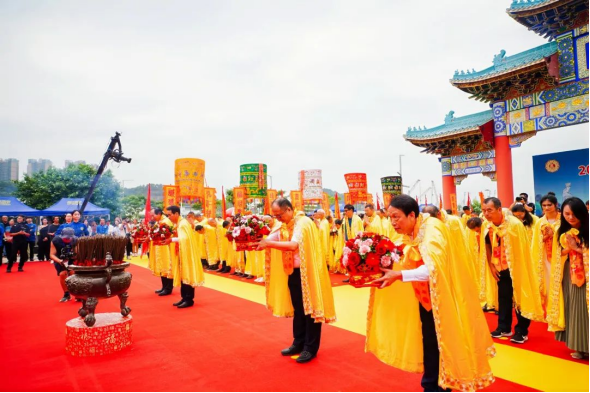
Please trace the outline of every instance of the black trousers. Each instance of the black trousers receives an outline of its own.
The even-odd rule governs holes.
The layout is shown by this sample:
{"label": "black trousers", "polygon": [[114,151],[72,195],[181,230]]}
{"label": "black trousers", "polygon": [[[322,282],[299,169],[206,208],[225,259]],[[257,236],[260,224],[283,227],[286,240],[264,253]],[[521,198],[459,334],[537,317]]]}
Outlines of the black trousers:
{"label": "black trousers", "polygon": [[126,251],[127,258],[129,258],[131,256],[132,250],[132,244],[131,237],[129,236],[127,236]]}
{"label": "black trousers", "polygon": [[[513,317],[512,313],[513,301],[513,288],[512,279],[510,275],[510,271],[507,269],[499,273],[498,290],[498,301],[499,305],[498,310],[498,328],[503,332],[512,332],[512,321]],[[520,314],[520,312],[516,311],[517,320],[517,324],[515,327],[515,332],[524,336],[528,335],[528,331],[531,321]]]}
{"label": "black trousers", "polygon": [[301,273],[299,268],[295,268],[293,272],[288,278],[288,285],[290,292],[292,304],[294,309],[293,328],[293,337],[294,335],[293,345],[300,347],[313,354],[317,354],[320,346],[322,323],[315,323],[314,319],[309,315],[305,315],[303,300],[301,278]]}
{"label": "black trousers", "polygon": [[27,241],[28,247],[28,255],[30,258],[30,260],[34,260],[34,251],[36,242],[34,241]]}
{"label": "black trousers", "polygon": [[13,241],[12,248],[11,258],[9,258],[7,269],[10,270],[17,258],[18,253],[20,252],[20,258],[18,268],[21,269],[23,268],[25,263],[28,259],[27,248],[28,250],[28,242],[20,242],[14,243]]}
{"label": "black trousers", "polygon": [[194,304],[195,289],[191,286],[183,283],[181,285],[181,296],[184,302],[185,302],[191,305]]}
{"label": "black trousers", "polygon": [[161,277],[162,289],[166,291],[172,292],[173,288],[173,279],[164,277]]}
{"label": "black trousers", "polygon": [[50,252],[50,241],[39,241],[38,244],[38,257],[39,261],[46,261],[50,260],[49,256]]}
{"label": "black trousers", "polygon": [[432,311],[427,311],[420,303],[419,307],[419,311],[422,327],[423,355],[424,373],[421,381],[421,385],[425,392],[429,392],[444,391],[438,386],[439,372],[439,352],[434,319]]}
{"label": "black trousers", "polygon": [[6,257],[9,263],[12,257],[12,243],[10,242],[4,242],[4,245],[3,245],[5,252]]}

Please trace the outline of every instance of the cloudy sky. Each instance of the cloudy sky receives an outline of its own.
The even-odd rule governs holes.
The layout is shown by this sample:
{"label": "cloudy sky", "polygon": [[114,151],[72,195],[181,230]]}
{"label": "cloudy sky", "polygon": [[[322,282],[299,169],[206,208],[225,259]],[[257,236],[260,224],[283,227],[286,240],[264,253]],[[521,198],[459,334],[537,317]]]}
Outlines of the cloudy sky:
{"label": "cloudy sky", "polygon": [[[547,42],[511,19],[505,12],[511,1],[254,1],[60,1],[0,0],[0,128],[2,136],[2,158],[17,157],[23,173],[29,158],[49,158],[60,168],[66,159],[99,163],[110,137],[120,130],[125,154],[133,159],[132,164],[110,165],[118,179],[129,187],[149,183],[173,183],[174,159],[192,156],[206,160],[206,176],[209,186],[231,188],[239,183],[239,164],[261,162],[267,164],[274,188],[291,189],[297,187],[297,170],[322,168],[325,187],[345,192],[344,172],[367,172],[370,193],[380,190],[379,178],[399,171],[399,154],[403,154],[403,183],[413,185],[419,178],[422,192],[433,182],[441,193],[440,166],[435,156],[420,154],[420,149],[401,138],[409,126],[438,126],[451,109],[459,116],[488,109],[488,105],[468,99],[468,95],[448,83],[456,69],[481,69],[491,65],[493,56],[504,48],[508,56]],[[532,155],[588,147],[588,125],[543,132],[513,151],[516,190],[533,194]],[[494,183],[480,175],[470,177],[457,189],[460,203],[465,193],[496,189]]]}

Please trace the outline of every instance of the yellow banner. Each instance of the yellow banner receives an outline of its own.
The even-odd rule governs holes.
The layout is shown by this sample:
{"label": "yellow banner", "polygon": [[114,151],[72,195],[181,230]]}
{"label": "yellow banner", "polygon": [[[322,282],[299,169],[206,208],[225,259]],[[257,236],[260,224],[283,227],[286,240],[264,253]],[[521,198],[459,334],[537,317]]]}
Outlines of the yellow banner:
{"label": "yellow banner", "polygon": [[273,189],[268,189],[267,191],[267,195],[265,199],[265,214],[271,214],[271,204],[277,199],[278,195],[278,191]]}
{"label": "yellow banner", "polygon": [[179,187],[180,193],[180,198],[189,200],[204,199],[205,161],[197,158],[183,158],[175,160],[175,185]]}
{"label": "yellow banner", "polygon": [[163,185],[163,204],[164,208],[175,205],[178,206],[180,202],[180,194],[179,196],[180,191],[178,186],[172,185]]}
{"label": "yellow banner", "polygon": [[234,210],[234,214],[244,214],[246,209],[246,188],[244,187],[234,187],[233,190],[233,198]]}
{"label": "yellow banner", "polygon": [[451,204],[452,213],[453,215],[457,215],[458,211],[457,209],[457,205],[456,194],[450,194]]}
{"label": "yellow banner", "polygon": [[352,199],[350,193],[344,193],[344,199],[345,205],[348,204],[352,204]]}
{"label": "yellow banner", "polygon": [[303,211],[303,199],[302,192],[298,190],[296,191],[291,191],[291,202],[293,206],[294,209],[298,211]]}
{"label": "yellow banner", "polygon": [[383,207],[386,211],[389,206],[391,201],[393,194],[387,193],[383,193],[383,200],[384,204]]}
{"label": "yellow banner", "polygon": [[329,201],[329,197],[327,193],[324,192],[323,194],[322,203],[322,208],[325,212],[326,215],[331,215],[330,205]]}
{"label": "yellow banner", "polygon": [[203,206],[203,214],[208,218],[216,218],[216,189],[208,187],[204,189],[205,195]]}

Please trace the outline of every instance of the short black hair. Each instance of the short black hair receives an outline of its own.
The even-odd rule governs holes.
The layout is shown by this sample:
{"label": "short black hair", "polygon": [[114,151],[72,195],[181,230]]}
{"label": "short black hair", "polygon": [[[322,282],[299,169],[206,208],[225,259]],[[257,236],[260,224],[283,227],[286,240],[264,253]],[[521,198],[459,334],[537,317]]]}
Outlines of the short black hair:
{"label": "short black hair", "polygon": [[367,203],[365,206],[365,208],[369,208],[374,210],[375,208],[374,204],[372,203]]}
{"label": "short black hair", "polygon": [[200,231],[201,230],[205,228],[201,225],[196,225],[195,229],[196,231]]}
{"label": "short black hair", "polygon": [[484,200],[484,204],[489,204],[491,201],[496,209],[501,208],[502,204],[500,200],[496,197],[489,197],[485,199]]}
{"label": "short black hair", "polygon": [[165,209],[167,210],[171,213],[173,214],[177,213],[180,214],[180,207],[175,205],[170,205],[172,206],[169,206]]}
{"label": "short black hair", "polygon": [[347,204],[344,206],[344,210],[352,210],[354,211],[355,209],[353,205],[351,204]]}
{"label": "short black hair", "polygon": [[281,197],[274,200],[272,204],[276,204],[281,209],[289,207],[292,211],[293,209],[294,211],[292,203],[286,198]]}
{"label": "short black hair", "polygon": [[342,220],[340,219],[336,219],[335,221],[335,225],[342,225]]}
{"label": "short black hair", "polygon": [[229,226],[230,224],[230,222],[226,220],[224,220],[222,224],[222,227],[225,228]]}
{"label": "short black hair", "polygon": [[154,209],[154,214],[157,215],[159,215],[163,213],[163,210],[160,208],[154,208],[153,211]]}
{"label": "short black hair", "polygon": [[452,215],[453,214],[452,209],[446,209],[445,212],[450,215]]}
{"label": "short black hair", "polygon": [[407,216],[413,212],[417,218],[419,215],[419,206],[415,199],[407,195],[403,194],[394,197],[391,199],[390,206],[391,207],[401,210]]}
{"label": "short black hair", "polygon": [[541,198],[540,203],[542,206],[543,202],[548,201],[557,207],[558,203],[557,199],[554,193],[550,192],[549,193],[545,195]]}
{"label": "short black hair", "polygon": [[467,206],[463,206],[462,210],[464,211],[471,210],[471,206],[465,205]]}
{"label": "short black hair", "polygon": [[482,219],[478,217],[473,217],[469,219],[468,219],[466,224],[469,229],[474,229],[482,226]]}
{"label": "short black hair", "polygon": [[511,209],[512,213],[519,212],[524,213],[525,215],[523,222],[524,225],[529,227],[533,225],[534,220],[532,216],[525,208],[523,204],[515,204]]}
{"label": "short black hair", "polygon": [[528,200],[528,196],[529,197],[527,193],[523,192],[522,192],[518,195],[523,196]]}

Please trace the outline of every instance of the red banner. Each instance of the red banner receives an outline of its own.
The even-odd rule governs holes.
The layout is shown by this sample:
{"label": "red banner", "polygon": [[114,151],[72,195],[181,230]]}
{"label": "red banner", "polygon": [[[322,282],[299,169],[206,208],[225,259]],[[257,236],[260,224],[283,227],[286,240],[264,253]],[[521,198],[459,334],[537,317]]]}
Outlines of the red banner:
{"label": "red banner", "polygon": [[174,206],[172,205],[178,206],[180,202],[180,188],[175,185],[163,185],[163,204],[164,208],[170,206]]}
{"label": "red banner", "polygon": [[205,187],[205,196],[203,206],[203,213],[205,217],[210,218],[216,218],[216,188]]}
{"label": "red banner", "polygon": [[352,173],[346,174],[344,176],[348,187],[351,200],[351,204],[359,202],[367,202],[368,198],[367,193],[367,177],[365,173]]}
{"label": "red banner", "polygon": [[234,214],[244,214],[246,210],[246,188],[244,187],[234,187],[233,190],[233,198],[234,210]]}
{"label": "red banner", "polygon": [[303,211],[303,199],[302,192],[298,190],[296,191],[291,191],[291,202],[293,206],[294,209],[298,211]]}
{"label": "red banner", "polygon": [[271,204],[276,200],[278,195],[278,190],[268,189],[267,192],[267,196],[265,199],[265,206],[264,213],[268,215],[269,214],[271,214]]}
{"label": "red banner", "polygon": [[456,194],[450,194],[451,204],[452,213],[453,215],[457,215],[458,211],[457,209],[457,205]]}

